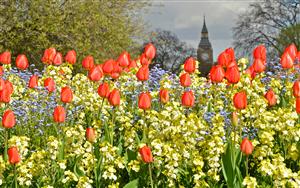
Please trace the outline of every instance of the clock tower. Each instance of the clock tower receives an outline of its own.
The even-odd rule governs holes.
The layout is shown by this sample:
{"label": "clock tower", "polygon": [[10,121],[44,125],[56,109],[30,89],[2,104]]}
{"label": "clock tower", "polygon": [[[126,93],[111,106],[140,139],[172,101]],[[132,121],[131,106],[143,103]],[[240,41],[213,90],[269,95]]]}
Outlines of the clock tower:
{"label": "clock tower", "polygon": [[208,36],[208,32],[205,21],[205,17],[204,15],[203,29],[202,27],[201,37],[200,44],[199,42],[197,53],[197,60],[200,62],[199,67],[199,71],[201,72],[201,76],[202,76],[206,77],[208,74],[213,64],[213,50],[210,42]]}

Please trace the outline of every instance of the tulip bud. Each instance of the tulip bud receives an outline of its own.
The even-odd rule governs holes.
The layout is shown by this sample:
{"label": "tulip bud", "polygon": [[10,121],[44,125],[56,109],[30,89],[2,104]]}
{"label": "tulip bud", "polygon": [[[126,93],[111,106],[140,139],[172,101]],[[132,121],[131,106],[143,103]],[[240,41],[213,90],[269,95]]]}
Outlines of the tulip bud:
{"label": "tulip bud", "polygon": [[15,116],[12,110],[6,110],[3,115],[2,118],[2,126],[5,128],[10,128],[14,127],[16,123]]}
{"label": "tulip bud", "polygon": [[244,138],[241,143],[240,148],[240,149],[245,155],[249,155],[252,154],[252,153],[254,149],[254,148],[251,141],[246,138]]}
{"label": "tulip bud", "polygon": [[148,66],[143,65],[145,66],[139,67],[141,68],[137,71],[136,76],[139,81],[147,81],[149,78],[149,70]]}
{"label": "tulip bud", "polygon": [[86,137],[87,141],[91,142],[89,143],[94,143],[96,140],[96,134],[95,129],[94,129],[90,127],[89,126],[86,130]]}
{"label": "tulip bud", "polygon": [[143,162],[148,163],[154,162],[153,161],[152,153],[150,148],[151,147],[149,147],[145,145],[146,146],[141,147],[139,150],[139,154],[140,154],[143,161]]}
{"label": "tulip bud", "polygon": [[186,107],[192,107],[194,104],[195,98],[194,100],[194,95],[192,91],[185,91],[182,96],[182,105]]}
{"label": "tulip bud", "polygon": [[60,106],[56,106],[54,110],[53,116],[54,122],[58,123],[62,123],[64,122],[66,117],[66,113],[64,107]]}
{"label": "tulip bud", "polygon": [[181,75],[180,78],[180,82],[181,86],[185,87],[189,87],[191,84],[192,83],[189,73],[185,73]]}
{"label": "tulip bud", "polygon": [[100,80],[103,76],[103,72],[100,65],[97,65],[95,66],[89,70],[88,77],[90,80],[96,82]]}
{"label": "tulip bud", "polygon": [[281,57],[280,64],[281,62],[282,68],[287,69],[292,68],[294,63],[294,61],[289,54],[290,53],[285,52]]}
{"label": "tulip bud", "polygon": [[65,61],[71,64],[75,64],[76,62],[76,54],[75,50],[71,50],[69,51],[68,51],[65,57]]}
{"label": "tulip bud", "polygon": [[89,70],[93,68],[94,66],[94,58],[93,57],[89,55],[90,56],[86,56],[83,60],[82,62],[82,66],[85,70]]}
{"label": "tulip bud", "polygon": [[218,60],[218,64],[222,66],[223,67],[227,67],[229,65],[231,58],[229,54],[228,55],[225,51],[223,52],[220,54],[219,53]]}
{"label": "tulip bud", "polygon": [[269,106],[273,106],[276,105],[277,101],[276,96],[273,90],[271,89],[269,89],[265,95],[266,100],[267,98],[268,104]]}
{"label": "tulip bud", "polygon": [[146,55],[143,53],[142,55],[141,53],[140,59],[139,57],[140,63],[143,67],[144,66],[150,66],[148,65],[152,62],[148,59],[147,59]]}
{"label": "tulip bud", "polygon": [[238,116],[237,112],[233,112],[232,115],[232,123],[236,128],[238,125]]}
{"label": "tulip bud", "polygon": [[17,56],[16,61],[16,67],[21,70],[24,70],[28,68],[29,64],[27,58],[24,54],[21,54]]}
{"label": "tulip bud", "polygon": [[168,102],[169,100],[169,93],[167,89],[161,89],[159,93],[160,98],[160,102],[164,104]]}
{"label": "tulip bud", "polygon": [[264,45],[260,45],[256,47],[253,51],[253,55],[254,59],[261,59],[264,63],[266,60],[266,49]]}
{"label": "tulip bud", "polygon": [[225,72],[222,66],[220,65],[216,65],[212,67],[210,71],[210,78],[213,83],[217,83],[222,82],[223,79],[225,75]]}
{"label": "tulip bud", "polygon": [[132,69],[130,68],[136,68],[137,66],[136,61],[135,60],[131,60],[131,61],[128,67],[128,68]]}
{"label": "tulip bud", "polygon": [[297,48],[295,44],[292,44],[290,45],[285,49],[284,53],[288,53],[292,59],[294,61],[297,55]]}
{"label": "tulip bud", "polygon": [[140,109],[147,110],[151,108],[151,96],[149,92],[144,92],[140,94],[139,97],[138,106]]}
{"label": "tulip bud", "polygon": [[262,59],[255,59],[253,65],[254,70],[256,73],[260,73],[264,71],[266,67],[265,68],[265,64]]}
{"label": "tulip bud", "polygon": [[229,66],[226,71],[225,76],[228,81],[228,82],[233,84],[238,83],[240,79],[240,75],[238,67],[235,65],[231,65],[233,66]]}
{"label": "tulip bud", "polygon": [[59,52],[57,52],[54,58],[53,63],[55,65],[61,65],[63,62],[63,58],[61,53]]}
{"label": "tulip bud", "polygon": [[235,61],[235,57],[234,50],[233,48],[229,48],[225,49],[225,53],[228,55],[228,62],[232,62]]}
{"label": "tulip bud", "polygon": [[0,90],[0,102],[7,103],[9,103],[11,99],[11,94],[8,88],[5,86],[4,89]]}
{"label": "tulip bud", "polygon": [[111,105],[115,107],[115,106],[119,106],[120,104],[120,93],[118,89],[113,89],[110,93],[108,97],[108,100]]}
{"label": "tulip bud", "polygon": [[110,92],[109,85],[109,84],[105,82],[101,84],[100,84],[98,88],[98,95],[103,98],[107,98],[108,97]]}
{"label": "tulip bud", "polygon": [[238,92],[240,93],[236,93],[233,98],[233,102],[236,109],[245,109],[247,106],[247,96],[245,92]]}
{"label": "tulip bud", "polygon": [[13,86],[11,82],[7,80],[5,80],[4,83],[5,83],[5,87],[8,91],[9,94],[12,94],[13,92]]}
{"label": "tulip bud", "polygon": [[28,85],[29,88],[36,88],[38,85],[38,76],[36,75],[32,75],[30,78]]}
{"label": "tulip bud", "polygon": [[62,88],[61,91],[61,101],[64,103],[68,103],[72,102],[73,98],[73,93],[70,87],[66,86]]}
{"label": "tulip bud", "polygon": [[54,78],[46,78],[44,81],[44,86],[48,91],[50,93],[54,91],[55,89],[55,83],[53,79]]}
{"label": "tulip bud", "polygon": [[11,53],[8,51],[3,52],[0,56],[0,62],[3,64],[10,64],[11,62]]}
{"label": "tulip bud", "polygon": [[251,79],[254,79],[256,75],[256,73],[252,64],[245,72],[247,74],[251,76]]}
{"label": "tulip bud", "polygon": [[119,57],[117,61],[121,67],[125,67],[124,68],[129,66],[130,62],[130,54],[128,52],[124,51]]}
{"label": "tulip bud", "polygon": [[49,48],[45,50],[44,53],[44,54],[41,60],[44,64],[52,64],[54,60],[56,53],[56,49],[54,48]]}
{"label": "tulip bud", "polygon": [[155,56],[156,52],[156,48],[155,47],[152,43],[149,43],[145,46],[144,53],[148,59],[152,60]]}
{"label": "tulip bud", "polygon": [[189,73],[191,74],[195,72],[196,68],[196,62],[194,58],[192,57],[190,57],[186,59],[184,63],[184,68],[185,72]]}
{"label": "tulip bud", "polygon": [[300,96],[300,81],[295,81],[293,85],[293,93],[294,97],[299,98]]}
{"label": "tulip bud", "polygon": [[111,74],[113,72],[114,66],[114,60],[113,59],[109,59],[111,60],[106,60],[108,61],[104,62],[102,69],[105,75],[106,74]]}
{"label": "tulip bud", "polygon": [[7,152],[9,161],[9,163],[14,165],[15,164],[19,163],[21,160],[20,156],[19,155],[18,148],[16,147],[12,147],[10,148],[9,148]]}

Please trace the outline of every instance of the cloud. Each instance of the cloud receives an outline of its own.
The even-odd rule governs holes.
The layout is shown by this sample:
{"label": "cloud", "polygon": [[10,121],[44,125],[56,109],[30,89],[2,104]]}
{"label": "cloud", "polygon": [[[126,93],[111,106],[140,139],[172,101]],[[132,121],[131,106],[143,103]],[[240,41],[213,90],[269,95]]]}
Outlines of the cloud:
{"label": "cloud", "polygon": [[[232,28],[240,12],[245,11],[250,1],[214,1],[216,0],[208,1],[198,1],[194,0],[184,1],[178,1],[175,0],[171,1],[153,1],[154,5],[150,10],[149,14],[145,15],[145,19],[151,24],[151,29],[159,28],[171,31],[178,35],[179,38],[196,48],[200,40],[202,25],[203,27],[203,17],[205,14],[207,27],[209,32],[209,38],[212,44],[214,51],[214,59],[216,59],[218,54],[226,48],[232,45]],[[158,6],[159,4],[163,4],[163,6]]]}

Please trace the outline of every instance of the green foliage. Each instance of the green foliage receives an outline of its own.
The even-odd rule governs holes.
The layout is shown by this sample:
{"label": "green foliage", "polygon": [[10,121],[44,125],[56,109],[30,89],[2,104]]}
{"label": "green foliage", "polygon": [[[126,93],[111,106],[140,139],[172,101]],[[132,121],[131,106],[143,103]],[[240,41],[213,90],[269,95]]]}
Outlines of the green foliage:
{"label": "green foliage", "polygon": [[71,49],[75,49],[78,55],[76,68],[80,67],[80,63],[84,56],[91,55],[101,62],[110,57],[114,58],[124,50],[132,51],[138,46],[137,41],[144,37],[144,23],[139,13],[147,8],[150,4],[143,1],[117,0],[106,0],[100,1],[88,0],[82,1],[68,0],[38,0],[32,1],[20,0],[16,1],[12,0],[5,0],[0,2],[0,51],[7,50],[11,50],[14,56],[22,52],[27,55],[31,63],[35,63],[41,67],[41,57],[43,50],[49,47],[54,47],[64,54]]}
{"label": "green foliage", "polygon": [[289,44],[294,43],[299,49],[300,45],[300,24],[298,24],[282,29],[279,35],[276,40],[279,48],[280,49],[282,53],[283,52],[286,46],[291,45]]}

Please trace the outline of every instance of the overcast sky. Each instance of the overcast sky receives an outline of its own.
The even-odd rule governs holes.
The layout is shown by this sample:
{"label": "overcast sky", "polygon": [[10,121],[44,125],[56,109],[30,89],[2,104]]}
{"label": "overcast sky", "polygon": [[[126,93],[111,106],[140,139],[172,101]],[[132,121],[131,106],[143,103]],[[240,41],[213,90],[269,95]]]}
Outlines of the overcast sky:
{"label": "overcast sky", "polygon": [[197,0],[152,0],[153,6],[145,17],[146,21],[151,24],[152,29],[159,28],[172,31],[182,40],[196,48],[200,41],[201,30],[203,25],[203,17],[205,14],[207,27],[209,34],[209,38],[213,48],[214,60],[216,60],[218,54],[226,48],[232,46],[232,28],[234,25],[239,13],[246,10],[250,2],[254,0]]}

